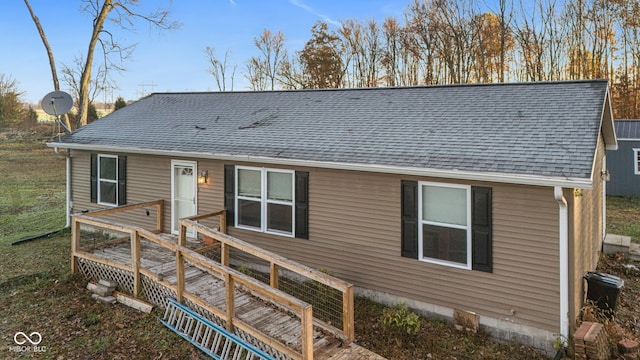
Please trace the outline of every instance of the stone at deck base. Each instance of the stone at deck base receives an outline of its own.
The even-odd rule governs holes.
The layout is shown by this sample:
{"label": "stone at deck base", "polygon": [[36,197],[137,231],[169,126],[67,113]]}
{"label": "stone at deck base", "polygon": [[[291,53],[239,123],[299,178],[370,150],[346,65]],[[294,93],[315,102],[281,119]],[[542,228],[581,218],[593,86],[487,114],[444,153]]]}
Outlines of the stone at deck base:
{"label": "stone at deck base", "polygon": [[104,297],[94,293],[95,294],[92,294],[91,298],[98,301],[109,304],[115,304],[117,300],[116,299],[115,297],[111,296]]}
{"label": "stone at deck base", "polygon": [[628,236],[612,234],[607,234],[604,241],[603,252],[606,254],[614,254],[620,252],[622,252],[628,255],[631,242],[631,238]]}
{"label": "stone at deck base", "polygon": [[632,260],[636,261],[640,261],[640,244],[632,243],[631,242],[629,249],[629,258]]}
{"label": "stone at deck base", "polygon": [[93,292],[93,293],[103,297],[111,295],[114,291],[116,287],[109,287],[99,283],[98,284],[92,283],[91,282],[87,284],[87,289]]}

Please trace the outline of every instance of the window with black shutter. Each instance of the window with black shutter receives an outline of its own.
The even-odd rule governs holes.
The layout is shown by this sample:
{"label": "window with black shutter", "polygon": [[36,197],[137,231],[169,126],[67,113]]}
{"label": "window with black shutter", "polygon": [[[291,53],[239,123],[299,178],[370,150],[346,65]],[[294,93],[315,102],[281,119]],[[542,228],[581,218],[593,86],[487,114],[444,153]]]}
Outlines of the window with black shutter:
{"label": "window with black shutter", "polygon": [[491,188],[483,187],[474,187],[466,185],[411,181],[402,181],[401,186],[401,255],[427,262],[473,270],[492,272],[492,203]]}
{"label": "window with black shutter", "polygon": [[472,250],[473,258],[472,269],[491,273],[493,269],[492,264],[492,189],[487,187],[472,187],[472,202],[473,206],[472,213]]}
{"label": "window with black shutter", "polygon": [[309,221],[309,210],[308,187],[309,173],[302,171],[295,171],[295,227],[295,238],[309,239],[308,223]]}
{"label": "window with black shutter", "polygon": [[243,166],[225,165],[225,204],[228,225],[249,230],[258,231],[273,234],[308,239],[308,172]]}
{"label": "window with black shutter", "polygon": [[226,216],[227,226],[233,226],[235,223],[235,165],[224,165],[224,208],[226,211]]}
{"label": "window with black shutter", "polygon": [[403,180],[401,184],[402,191],[401,204],[402,213],[401,230],[401,236],[402,240],[401,253],[402,257],[418,258],[418,181],[405,181]]}
{"label": "window with black shutter", "polygon": [[126,156],[120,156],[101,154],[91,154],[90,159],[90,201],[102,205],[117,206],[126,204],[126,179],[127,175]]}

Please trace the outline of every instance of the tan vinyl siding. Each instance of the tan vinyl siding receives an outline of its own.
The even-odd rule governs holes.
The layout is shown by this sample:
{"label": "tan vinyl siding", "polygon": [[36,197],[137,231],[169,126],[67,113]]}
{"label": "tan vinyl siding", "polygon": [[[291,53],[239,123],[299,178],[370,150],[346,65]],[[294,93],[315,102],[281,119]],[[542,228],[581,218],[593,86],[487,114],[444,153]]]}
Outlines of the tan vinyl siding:
{"label": "tan vinyl siding", "polygon": [[[162,199],[165,207],[163,222],[165,232],[171,232],[171,162],[172,158],[143,155],[127,155],[127,204],[133,204]],[[109,208],[106,206],[90,202],[90,152],[72,151],[72,181],[74,204],[74,211],[78,212]],[[156,219],[155,213],[146,214],[145,209],[139,209],[120,214],[112,215],[107,218],[117,221],[126,222],[134,222],[138,225],[149,228],[154,228]],[[211,201],[221,201],[220,198],[205,197],[198,199],[198,212],[211,212],[215,208],[219,210],[220,206],[214,205]],[[209,177],[216,177],[209,168],[213,167],[211,161],[198,161],[198,169],[209,170]],[[213,184],[221,182],[211,179],[208,184],[198,185],[200,191],[204,191]],[[186,160],[188,159],[175,158],[172,160]]]}
{"label": "tan vinyl siding", "polygon": [[[447,307],[463,309],[499,319],[511,319],[515,322],[557,332],[559,315],[558,250],[558,207],[553,197],[553,188],[545,188],[487,184],[470,184],[493,187],[494,235],[494,274],[463,270],[400,257],[400,183],[401,179],[432,181],[438,182],[438,179],[320,169],[309,169],[310,240],[292,239],[232,228],[231,233],[237,237],[251,241],[270,250],[298,260],[313,267],[330,269],[338,276],[365,288]],[[517,315],[510,316],[512,308]]]}
{"label": "tan vinyl siding", "polygon": [[579,190],[564,195],[569,197],[573,210],[570,216],[570,245],[569,249],[570,257],[570,289],[574,289],[570,296],[570,323],[574,324],[579,315],[585,295],[586,286],[583,276],[586,271],[595,271],[602,244],[603,236],[603,211],[602,207],[603,197],[603,187],[601,173],[605,156],[605,144],[601,135],[598,144],[594,166],[593,190]]}
{"label": "tan vinyl siding", "polygon": [[[447,180],[362,172],[311,168],[295,168],[309,173],[309,240],[298,239],[231,228],[230,234],[315,268],[329,269],[336,275],[360,287],[436,305],[473,311],[481,315],[551,331],[559,331],[558,206],[553,197],[553,188],[482,183],[469,184],[493,187],[493,273],[458,269],[400,257],[400,185],[402,179],[441,182]],[[165,232],[170,228],[170,158],[135,155],[128,155],[128,203],[165,199]],[[209,172],[209,184],[199,185],[198,207],[200,213],[223,209],[224,171],[222,161],[198,160],[198,168]],[[97,208],[89,202],[89,154],[75,152],[73,178],[76,209]],[[257,164],[241,164],[249,166],[261,166]],[[460,184],[465,182],[449,181]]]}

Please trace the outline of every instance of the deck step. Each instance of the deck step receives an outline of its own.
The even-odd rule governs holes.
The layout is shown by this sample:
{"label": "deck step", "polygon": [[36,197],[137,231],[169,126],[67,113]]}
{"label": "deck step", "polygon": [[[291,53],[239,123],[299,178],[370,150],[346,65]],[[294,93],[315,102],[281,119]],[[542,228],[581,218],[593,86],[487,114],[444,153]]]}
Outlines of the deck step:
{"label": "deck step", "polygon": [[163,318],[159,319],[164,325],[178,334],[209,356],[217,360],[225,360],[229,359],[238,360],[274,360],[276,359],[219,326],[202,317],[190,309],[171,298],[167,298],[167,306]]}

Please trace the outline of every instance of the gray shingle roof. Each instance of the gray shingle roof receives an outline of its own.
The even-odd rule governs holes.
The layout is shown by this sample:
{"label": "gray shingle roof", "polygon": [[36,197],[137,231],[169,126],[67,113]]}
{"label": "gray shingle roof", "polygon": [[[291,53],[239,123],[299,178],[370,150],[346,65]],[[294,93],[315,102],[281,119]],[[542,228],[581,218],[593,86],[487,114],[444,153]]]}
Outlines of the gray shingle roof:
{"label": "gray shingle roof", "polygon": [[640,140],[640,120],[615,120],[615,128],[617,137],[621,139],[635,139]]}
{"label": "gray shingle roof", "polygon": [[116,147],[165,152],[197,152],[206,155],[231,155],[432,169],[589,179],[598,138],[607,89],[606,80],[567,82],[435,86],[421,87],[252,92],[162,93],[153,94],[107,116],[61,139],[65,146],[80,144],[97,147]]}

